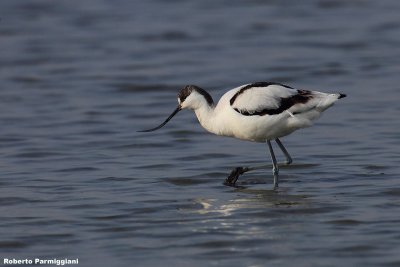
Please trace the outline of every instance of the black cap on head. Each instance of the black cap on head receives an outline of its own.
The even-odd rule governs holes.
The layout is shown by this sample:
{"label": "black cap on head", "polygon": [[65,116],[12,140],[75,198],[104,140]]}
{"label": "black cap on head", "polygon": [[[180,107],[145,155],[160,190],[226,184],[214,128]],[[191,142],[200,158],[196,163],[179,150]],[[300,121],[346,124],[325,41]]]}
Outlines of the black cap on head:
{"label": "black cap on head", "polygon": [[180,101],[180,103],[184,102],[187,97],[194,91],[195,91],[204,97],[209,105],[211,105],[213,104],[213,100],[211,96],[203,89],[195,85],[187,85],[179,92],[178,97]]}
{"label": "black cap on head", "polygon": [[186,98],[190,95],[196,86],[190,85],[186,85],[183,89],[182,88],[178,94],[178,97],[180,101],[180,103],[184,102]]}

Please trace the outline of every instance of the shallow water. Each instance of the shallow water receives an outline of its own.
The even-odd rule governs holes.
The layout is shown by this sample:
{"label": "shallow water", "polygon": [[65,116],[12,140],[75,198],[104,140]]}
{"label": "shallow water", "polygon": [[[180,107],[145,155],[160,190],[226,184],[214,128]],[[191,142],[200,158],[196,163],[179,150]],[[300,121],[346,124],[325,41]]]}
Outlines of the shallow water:
{"label": "shallow water", "polygon": [[[2,127],[0,138],[1,159],[0,192],[0,257],[5,258],[79,258],[79,266],[292,266],[294,262],[299,266],[400,266],[400,220],[399,87],[400,29],[398,1],[224,1],[79,1],[6,1],[0,1],[0,40],[1,57],[0,120]],[[196,84],[206,89],[217,99],[228,89],[246,83],[266,80],[278,81],[296,87],[332,92],[340,91],[349,95],[325,113],[314,127],[301,130],[282,140],[294,159],[294,165],[282,166],[279,192],[272,191],[271,169],[248,173],[239,179],[239,188],[226,187],[221,184],[233,167],[271,162],[266,145],[210,135],[203,130],[189,111],[182,112],[161,130],[151,133],[135,133],[139,130],[158,125],[176,107],[176,93],[186,84]]]}

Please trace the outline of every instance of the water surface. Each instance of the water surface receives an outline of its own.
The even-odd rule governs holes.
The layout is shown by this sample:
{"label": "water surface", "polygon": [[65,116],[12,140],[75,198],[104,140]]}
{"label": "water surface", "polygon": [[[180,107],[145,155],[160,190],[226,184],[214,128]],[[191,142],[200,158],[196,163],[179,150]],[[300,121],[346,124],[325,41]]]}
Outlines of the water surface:
{"label": "water surface", "polygon": [[[0,120],[2,127],[0,138],[0,232],[0,255],[4,258],[79,258],[80,266],[291,266],[400,266],[400,224],[399,87],[400,29],[398,1],[200,1],[79,1],[5,1],[0,3],[0,40],[1,57]],[[239,179],[239,188],[224,187],[222,183],[233,167],[270,162],[267,145],[210,135],[203,130],[189,111],[182,112],[161,130],[153,133],[136,133],[136,131],[157,125],[176,107],[176,93],[186,84],[196,84],[206,89],[217,99],[229,88],[254,81],[276,81],[299,88],[345,93],[349,96],[327,111],[314,127],[301,130],[282,140],[293,157],[294,165],[281,168],[281,183],[278,192],[272,191],[271,169],[248,173]],[[277,149],[279,160],[284,159]]]}

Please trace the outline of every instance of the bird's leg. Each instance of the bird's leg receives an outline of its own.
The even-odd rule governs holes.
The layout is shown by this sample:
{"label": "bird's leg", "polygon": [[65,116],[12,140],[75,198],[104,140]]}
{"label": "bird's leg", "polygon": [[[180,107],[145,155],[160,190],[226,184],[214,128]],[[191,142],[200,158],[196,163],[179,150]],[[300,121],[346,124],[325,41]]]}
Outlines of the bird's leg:
{"label": "bird's leg", "polygon": [[273,167],[272,170],[274,178],[274,190],[278,188],[278,186],[279,180],[278,182],[279,176],[279,170],[276,159],[271,143],[268,139],[267,142],[270,152],[272,160]]}
{"label": "bird's leg", "polygon": [[[260,166],[246,167],[238,167],[232,170],[232,171],[228,177],[224,182],[225,185],[231,186],[235,186],[237,180],[238,180],[239,176],[246,172],[261,169],[263,169],[271,165],[258,165]],[[270,141],[267,141],[268,146],[270,151],[273,166],[272,170],[274,178],[274,189],[278,189],[279,175],[279,170],[275,155]],[[280,148],[284,154],[286,158],[286,164],[290,164],[292,163],[292,159],[291,157],[279,139],[275,139],[275,140]]]}
{"label": "bird's leg", "polygon": [[289,163],[290,165],[293,161],[290,155],[282,143],[277,137],[275,140],[278,145],[284,154],[286,159],[286,162],[285,163],[289,165]]}
{"label": "bird's leg", "polygon": [[235,184],[238,179],[240,175],[250,170],[250,168],[246,167],[238,167],[234,169],[233,169],[229,176],[228,177],[224,182],[224,185],[233,186],[235,186]]}

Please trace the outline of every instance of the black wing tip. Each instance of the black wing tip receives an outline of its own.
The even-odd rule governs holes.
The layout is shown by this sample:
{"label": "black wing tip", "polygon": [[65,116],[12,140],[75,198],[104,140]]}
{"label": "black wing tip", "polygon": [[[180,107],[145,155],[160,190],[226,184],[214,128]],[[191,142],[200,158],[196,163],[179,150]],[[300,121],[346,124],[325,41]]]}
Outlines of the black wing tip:
{"label": "black wing tip", "polygon": [[343,98],[347,96],[346,94],[339,93],[339,95],[338,99],[339,99]]}

